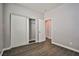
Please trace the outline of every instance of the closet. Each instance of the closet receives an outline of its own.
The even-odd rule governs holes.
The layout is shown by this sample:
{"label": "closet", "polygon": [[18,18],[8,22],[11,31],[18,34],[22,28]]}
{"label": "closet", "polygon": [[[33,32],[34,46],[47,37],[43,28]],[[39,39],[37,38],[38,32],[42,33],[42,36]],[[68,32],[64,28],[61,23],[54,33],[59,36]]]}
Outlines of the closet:
{"label": "closet", "polygon": [[29,43],[33,43],[36,42],[36,28],[35,23],[35,19],[29,18]]}
{"label": "closet", "polygon": [[45,25],[44,20],[39,19],[35,19],[34,17],[34,19],[29,17],[17,14],[12,13],[11,15],[10,13],[10,17],[11,23],[10,23],[11,25],[10,29],[11,27],[11,48],[12,48],[25,45],[29,44],[34,43],[45,41],[45,34],[44,30],[45,32],[44,25],[45,27],[44,23]]}
{"label": "closet", "polygon": [[11,48],[12,48],[25,45],[32,43],[38,42],[37,41],[37,37],[38,39],[37,35],[38,33],[37,32],[38,28],[37,30],[37,24],[36,26],[37,22],[36,19],[34,19],[24,16],[17,14],[11,14],[11,18],[10,16],[11,20]]}
{"label": "closet", "polygon": [[23,16],[16,14],[11,14],[11,45],[12,49],[14,47],[16,47],[24,45],[28,44],[27,43],[27,21],[25,16]]}

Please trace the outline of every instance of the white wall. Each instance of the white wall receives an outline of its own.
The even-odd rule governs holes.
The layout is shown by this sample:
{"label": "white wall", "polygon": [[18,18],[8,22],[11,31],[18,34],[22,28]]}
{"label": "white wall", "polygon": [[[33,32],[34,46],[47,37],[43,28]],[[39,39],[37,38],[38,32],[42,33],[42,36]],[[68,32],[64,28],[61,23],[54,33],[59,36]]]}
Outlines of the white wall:
{"label": "white wall", "polygon": [[3,47],[3,6],[4,5],[0,4],[0,53]]}
{"label": "white wall", "polygon": [[51,28],[52,36],[52,42],[53,42],[64,45],[65,46],[75,49],[79,51],[79,4],[63,4],[63,5],[57,8],[55,8],[55,9],[50,11],[46,13],[44,17],[47,18],[48,18],[48,17],[52,19],[52,30]]}
{"label": "white wall", "polygon": [[14,13],[26,16],[30,17],[34,19],[41,18],[39,19],[43,19],[43,15],[37,12],[33,11],[28,8],[26,8],[22,6],[15,4],[5,4],[4,7],[4,37],[5,35],[4,40],[5,38],[4,43],[4,48],[6,48],[10,47],[11,43],[10,34],[10,13]]}

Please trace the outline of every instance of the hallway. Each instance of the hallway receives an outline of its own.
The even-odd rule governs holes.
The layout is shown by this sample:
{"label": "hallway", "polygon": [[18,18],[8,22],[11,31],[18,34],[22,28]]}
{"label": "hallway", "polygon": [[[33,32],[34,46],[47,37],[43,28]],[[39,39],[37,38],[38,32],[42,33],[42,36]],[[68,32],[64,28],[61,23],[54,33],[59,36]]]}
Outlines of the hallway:
{"label": "hallway", "polygon": [[37,43],[32,44],[18,47],[14,48],[13,48],[10,50],[4,51],[3,56],[79,56],[79,53],[74,52],[64,48],[51,44],[51,40],[50,39],[46,39],[46,41],[45,42]]}

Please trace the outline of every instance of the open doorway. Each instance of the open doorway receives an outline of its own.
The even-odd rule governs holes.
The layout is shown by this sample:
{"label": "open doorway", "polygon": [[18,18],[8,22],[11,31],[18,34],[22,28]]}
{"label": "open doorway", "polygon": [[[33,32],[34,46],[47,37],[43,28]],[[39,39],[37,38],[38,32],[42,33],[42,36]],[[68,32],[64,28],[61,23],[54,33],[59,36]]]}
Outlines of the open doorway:
{"label": "open doorway", "polygon": [[35,35],[36,32],[35,27],[36,29],[35,24],[35,19],[29,18],[29,43],[33,43],[36,42],[36,33]]}
{"label": "open doorway", "polygon": [[51,19],[46,19],[45,22],[45,35],[46,39],[51,39]]}

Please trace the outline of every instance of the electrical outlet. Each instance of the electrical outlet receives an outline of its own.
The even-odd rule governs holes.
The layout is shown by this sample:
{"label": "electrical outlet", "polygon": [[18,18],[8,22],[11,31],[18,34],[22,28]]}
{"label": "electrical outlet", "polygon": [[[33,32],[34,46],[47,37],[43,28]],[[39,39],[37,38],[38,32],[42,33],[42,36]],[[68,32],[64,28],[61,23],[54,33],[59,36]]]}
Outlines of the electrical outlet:
{"label": "electrical outlet", "polygon": [[68,43],[71,45],[72,45],[72,42]]}

